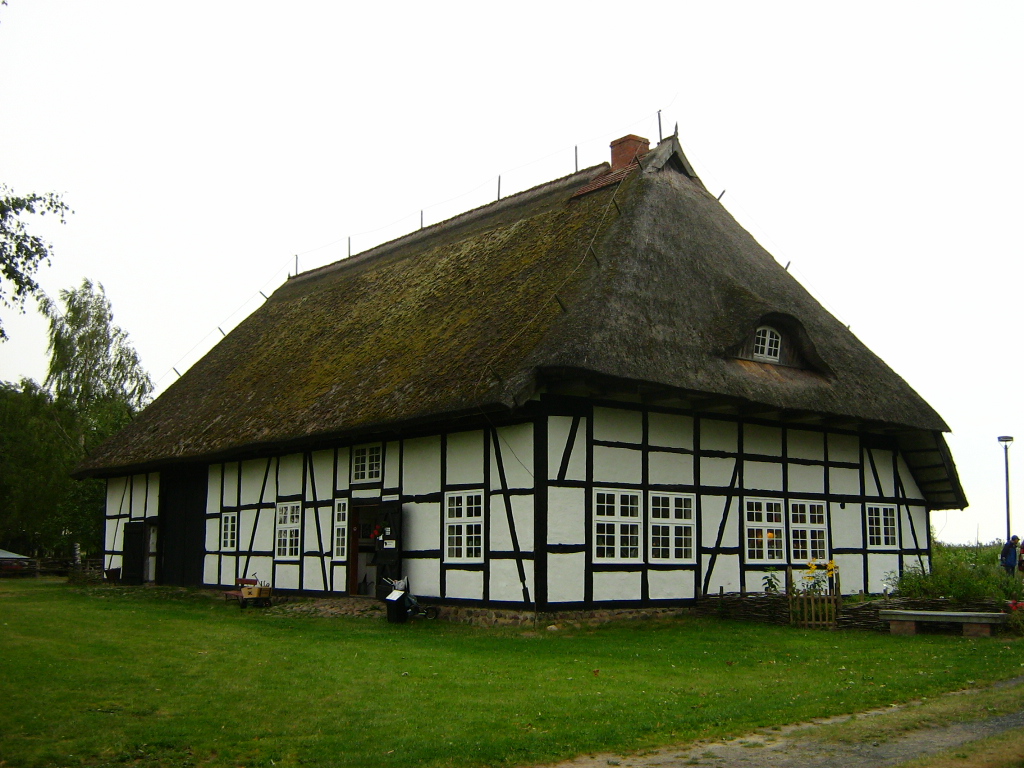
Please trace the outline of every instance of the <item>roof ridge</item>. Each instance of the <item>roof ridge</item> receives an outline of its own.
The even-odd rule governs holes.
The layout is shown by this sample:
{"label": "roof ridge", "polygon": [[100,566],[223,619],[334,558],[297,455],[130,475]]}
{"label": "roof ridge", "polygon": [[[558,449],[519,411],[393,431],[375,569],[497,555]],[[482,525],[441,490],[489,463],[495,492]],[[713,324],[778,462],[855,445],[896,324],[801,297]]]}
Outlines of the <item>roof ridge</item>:
{"label": "roof ridge", "polygon": [[608,167],[608,163],[601,163],[559,178],[547,181],[525,190],[455,215],[451,217],[377,245],[356,254],[289,277],[281,287],[293,285],[328,274],[364,263],[368,260],[380,257],[397,247],[412,244],[452,228],[474,222],[494,213],[547,195],[556,193],[575,184],[579,176],[589,176],[592,180],[596,170]]}

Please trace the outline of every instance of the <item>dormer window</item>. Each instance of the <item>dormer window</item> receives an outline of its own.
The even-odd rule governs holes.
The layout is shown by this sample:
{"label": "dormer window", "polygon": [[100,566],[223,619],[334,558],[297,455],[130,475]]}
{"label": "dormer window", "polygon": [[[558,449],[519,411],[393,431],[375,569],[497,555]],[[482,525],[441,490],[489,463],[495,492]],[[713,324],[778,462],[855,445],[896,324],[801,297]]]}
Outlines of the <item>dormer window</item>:
{"label": "dormer window", "polygon": [[754,359],[772,362],[779,362],[780,358],[781,342],[781,336],[775,329],[768,326],[761,326],[756,329],[753,348],[753,355]]}

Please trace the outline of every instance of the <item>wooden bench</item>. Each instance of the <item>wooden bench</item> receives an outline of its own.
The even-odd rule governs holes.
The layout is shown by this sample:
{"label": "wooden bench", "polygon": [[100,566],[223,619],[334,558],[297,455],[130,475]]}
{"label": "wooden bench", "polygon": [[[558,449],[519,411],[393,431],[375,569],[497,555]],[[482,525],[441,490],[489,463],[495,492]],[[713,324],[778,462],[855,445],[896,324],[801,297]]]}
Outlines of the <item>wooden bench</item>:
{"label": "wooden bench", "polygon": [[254,605],[266,607],[270,605],[271,587],[260,587],[257,578],[235,578],[236,589],[222,592],[226,600],[238,600],[240,607],[245,608],[251,601]]}
{"label": "wooden bench", "polygon": [[963,636],[968,637],[990,636],[992,625],[1005,623],[1008,619],[1008,615],[1003,613],[979,612],[959,612],[912,610],[879,610],[880,620],[889,621],[890,634],[909,635],[917,634],[917,622],[960,623],[963,629]]}

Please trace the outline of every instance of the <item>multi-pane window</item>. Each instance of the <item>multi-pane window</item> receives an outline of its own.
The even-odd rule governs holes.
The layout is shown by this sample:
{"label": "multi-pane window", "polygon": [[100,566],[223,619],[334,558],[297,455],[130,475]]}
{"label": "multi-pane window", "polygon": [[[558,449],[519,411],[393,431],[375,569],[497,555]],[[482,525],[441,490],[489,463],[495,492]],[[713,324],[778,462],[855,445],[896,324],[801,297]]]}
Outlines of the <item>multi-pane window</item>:
{"label": "multi-pane window", "polygon": [[594,500],[594,559],[606,561],[641,561],[641,530],[640,497],[639,493],[609,490],[596,490]]}
{"label": "multi-pane window", "polygon": [[275,553],[278,558],[298,558],[300,550],[301,504],[297,501],[277,504],[276,527],[276,542]]}
{"label": "multi-pane window", "polygon": [[780,360],[781,338],[779,333],[772,328],[766,326],[758,327],[755,333],[753,352],[754,357],[757,358],[776,362]]}
{"label": "multi-pane window", "polygon": [[237,513],[233,512],[221,514],[221,550],[235,550],[237,547]]}
{"label": "multi-pane window", "polygon": [[335,499],[334,516],[334,524],[333,553],[334,559],[343,560],[347,559],[349,534],[348,521],[348,499]]}
{"label": "multi-pane window", "polygon": [[816,502],[790,502],[790,533],[792,558],[794,562],[805,562],[814,559],[827,561],[827,536],[825,504]]}
{"label": "multi-pane window", "polygon": [[868,524],[868,546],[896,547],[897,543],[896,524],[896,511],[894,506],[867,506]]}
{"label": "multi-pane window", "polygon": [[652,562],[663,561],[692,561],[694,557],[694,497],[689,495],[667,494],[650,494],[650,558]]}
{"label": "multi-pane window", "polygon": [[785,560],[784,531],[782,502],[768,499],[746,499],[745,506],[746,557],[747,562],[761,562],[780,563]]}
{"label": "multi-pane window", "polygon": [[483,562],[483,493],[478,491],[449,493],[445,497],[445,510],[446,562]]}
{"label": "multi-pane window", "polygon": [[352,482],[367,482],[381,479],[382,455],[381,445],[358,446],[352,449]]}

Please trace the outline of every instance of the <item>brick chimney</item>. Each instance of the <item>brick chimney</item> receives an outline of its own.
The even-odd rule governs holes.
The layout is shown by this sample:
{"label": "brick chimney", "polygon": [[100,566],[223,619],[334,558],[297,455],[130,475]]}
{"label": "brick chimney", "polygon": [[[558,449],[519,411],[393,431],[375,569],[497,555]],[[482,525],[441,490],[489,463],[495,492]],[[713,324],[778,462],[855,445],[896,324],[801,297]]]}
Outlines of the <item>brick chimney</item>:
{"label": "brick chimney", "polygon": [[643,157],[649,150],[649,139],[630,134],[611,142],[611,170],[615,171],[625,167],[636,158]]}

